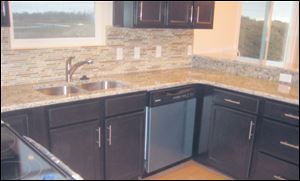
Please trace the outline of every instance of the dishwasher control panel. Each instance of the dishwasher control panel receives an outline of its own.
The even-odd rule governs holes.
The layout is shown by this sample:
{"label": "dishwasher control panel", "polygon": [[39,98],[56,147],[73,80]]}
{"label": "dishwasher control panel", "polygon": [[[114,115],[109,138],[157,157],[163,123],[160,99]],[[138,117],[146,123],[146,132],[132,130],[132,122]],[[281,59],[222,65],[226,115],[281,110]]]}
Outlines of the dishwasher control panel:
{"label": "dishwasher control panel", "polygon": [[183,88],[182,87],[180,88],[176,88],[161,90],[153,92],[150,93],[150,105],[151,107],[165,104],[169,104],[175,102],[182,101],[196,97],[196,91],[195,89],[191,87],[187,87]]}

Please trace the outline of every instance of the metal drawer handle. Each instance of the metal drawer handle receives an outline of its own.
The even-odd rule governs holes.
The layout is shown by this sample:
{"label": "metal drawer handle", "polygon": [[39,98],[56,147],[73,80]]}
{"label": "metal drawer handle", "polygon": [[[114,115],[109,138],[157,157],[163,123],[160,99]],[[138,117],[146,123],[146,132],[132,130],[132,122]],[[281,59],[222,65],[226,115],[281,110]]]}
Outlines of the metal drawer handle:
{"label": "metal drawer handle", "polygon": [[280,176],[274,175],[273,178],[275,178],[277,180],[286,180],[286,179]]}
{"label": "metal drawer handle", "polygon": [[253,128],[255,125],[256,124],[252,121],[251,120],[250,125],[248,136],[248,138],[250,141],[253,135]]}
{"label": "metal drawer handle", "polygon": [[191,9],[190,21],[192,24],[193,20],[193,18],[194,8],[192,4]]}
{"label": "metal drawer handle", "polygon": [[98,132],[98,141],[95,143],[97,143],[99,148],[101,148],[101,129],[100,126],[97,130],[96,128],[96,132]]}
{"label": "metal drawer handle", "polygon": [[285,112],[284,116],[289,118],[299,120],[299,116],[294,115],[286,113]]}
{"label": "metal drawer handle", "polygon": [[143,1],[141,1],[140,4],[140,15],[139,16],[141,22],[143,19]]}
{"label": "metal drawer handle", "polygon": [[200,6],[197,6],[197,23],[199,23],[199,19],[200,13],[199,15],[200,11]]}
{"label": "metal drawer handle", "polygon": [[108,142],[110,147],[112,144],[112,128],[111,124],[108,128],[109,133],[108,138]]}
{"label": "metal drawer handle", "polygon": [[291,144],[286,141],[280,141],[280,144],[291,148],[299,150],[299,145],[295,145]]}
{"label": "metal drawer handle", "polygon": [[234,104],[240,105],[241,103],[242,102],[232,100],[230,99],[224,99],[224,101]]}

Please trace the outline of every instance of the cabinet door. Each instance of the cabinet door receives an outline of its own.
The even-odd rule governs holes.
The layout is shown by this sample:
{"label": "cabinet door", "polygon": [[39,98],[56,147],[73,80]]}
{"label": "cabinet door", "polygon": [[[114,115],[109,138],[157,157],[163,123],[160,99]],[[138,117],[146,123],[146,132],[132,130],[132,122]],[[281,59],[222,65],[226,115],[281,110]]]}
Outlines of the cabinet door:
{"label": "cabinet door", "polygon": [[103,154],[103,145],[101,145],[103,136],[100,134],[104,132],[102,131],[100,126],[99,121],[91,121],[93,122],[84,123],[66,127],[54,129],[50,131],[51,143],[51,152],[55,155],[65,163],[72,169],[79,174],[85,179],[91,180],[98,179],[103,179]]}
{"label": "cabinet door", "polygon": [[48,139],[48,129],[47,122],[45,116],[45,109],[41,107],[42,108],[37,108],[22,110],[5,113],[1,114],[1,120],[2,120],[7,123],[16,131],[22,136],[27,136],[33,139],[42,145],[47,148],[49,148]]}
{"label": "cabinet door", "polygon": [[106,159],[105,163],[106,173],[106,179],[113,180],[136,179],[142,175],[143,171],[143,164],[144,142],[144,138],[145,112],[138,112],[113,118],[106,120],[107,137],[106,146]]}
{"label": "cabinet door", "polygon": [[13,116],[12,114],[8,116],[1,116],[1,120],[2,120],[8,124],[17,132],[22,136],[29,136],[29,116],[26,112],[18,114],[16,112]]}
{"label": "cabinet door", "polygon": [[193,1],[168,1],[167,4],[167,23],[168,27],[183,28],[185,28],[192,27],[193,19]]}
{"label": "cabinet door", "polygon": [[252,147],[253,143],[254,125],[256,118],[255,116],[250,115],[219,106],[215,106],[213,112],[212,127],[209,146],[209,159],[217,168],[234,177],[238,179],[243,179],[247,178],[248,174]]}
{"label": "cabinet door", "polygon": [[164,25],[165,1],[137,1],[135,5],[136,5],[135,24],[136,27],[163,27]]}
{"label": "cabinet door", "polygon": [[201,28],[212,29],[213,27],[214,14],[214,10],[215,2],[213,1],[194,1],[194,12],[193,10],[194,18],[193,17],[194,24],[194,28]]}
{"label": "cabinet door", "polygon": [[9,16],[9,14],[8,1],[1,1],[1,27],[6,27],[10,25]]}

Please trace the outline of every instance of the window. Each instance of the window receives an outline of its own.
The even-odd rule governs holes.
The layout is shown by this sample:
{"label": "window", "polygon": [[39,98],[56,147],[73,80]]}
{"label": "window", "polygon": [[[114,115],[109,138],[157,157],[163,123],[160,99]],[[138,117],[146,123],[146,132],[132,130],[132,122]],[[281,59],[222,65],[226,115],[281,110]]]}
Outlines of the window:
{"label": "window", "polygon": [[247,60],[257,62],[265,62],[267,65],[282,66],[291,58],[290,54],[292,54],[291,50],[295,42],[293,39],[298,30],[297,26],[298,20],[294,17],[297,17],[299,12],[299,3],[294,1],[244,1],[242,4],[242,10],[240,30],[239,41],[239,55],[241,60]]}
{"label": "window", "polygon": [[106,25],[110,24],[111,18],[107,12],[108,2],[80,1],[10,1],[11,24],[12,48],[41,48],[74,46],[92,46],[104,44],[104,31]]}

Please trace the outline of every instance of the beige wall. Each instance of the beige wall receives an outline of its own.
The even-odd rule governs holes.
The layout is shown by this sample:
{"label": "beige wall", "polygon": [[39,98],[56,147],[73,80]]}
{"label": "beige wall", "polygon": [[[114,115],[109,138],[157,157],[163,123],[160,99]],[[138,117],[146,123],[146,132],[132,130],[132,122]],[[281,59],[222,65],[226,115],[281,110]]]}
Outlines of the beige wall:
{"label": "beige wall", "polygon": [[238,44],[238,39],[240,20],[241,2],[233,1],[216,1],[215,7],[214,24],[214,28],[211,30],[194,30],[194,54],[199,55],[214,55],[229,58],[233,57],[236,53],[237,48]]}
{"label": "beige wall", "polygon": [[299,71],[299,37],[298,35],[297,44],[296,50],[295,53],[294,60],[293,63],[294,61],[293,68],[293,69]]}
{"label": "beige wall", "polygon": [[[216,58],[229,59],[236,59],[237,52],[238,46],[238,42],[240,22],[240,18],[242,5],[241,1],[216,1],[215,7],[214,24],[214,28],[211,30],[194,30],[194,55],[202,55],[211,56]],[[299,34],[297,40],[295,53],[292,57],[292,63],[287,63],[286,68],[299,71]]]}

